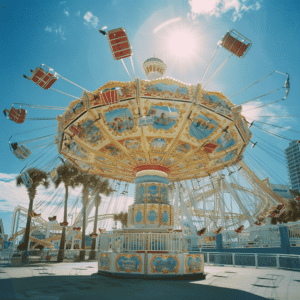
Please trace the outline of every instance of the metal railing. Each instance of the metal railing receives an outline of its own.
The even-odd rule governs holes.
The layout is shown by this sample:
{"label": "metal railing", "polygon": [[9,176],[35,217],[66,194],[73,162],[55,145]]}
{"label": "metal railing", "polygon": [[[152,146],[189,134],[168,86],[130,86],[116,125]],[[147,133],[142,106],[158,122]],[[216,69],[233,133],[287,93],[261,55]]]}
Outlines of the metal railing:
{"label": "metal railing", "polygon": [[137,251],[161,251],[182,252],[184,247],[188,248],[184,240],[182,233],[124,233],[120,234],[100,235],[100,245],[99,250],[103,252],[112,251],[124,252]]}
{"label": "metal railing", "polygon": [[207,249],[215,249],[216,247],[216,238],[217,237],[213,236],[208,237],[202,236],[198,238],[198,245],[200,248]]}
{"label": "metal railing", "polygon": [[270,227],[266,229],[251,230],[250,232],[234,233],[235,232],[226,233],[226,232],[222,234],[222,248],[236,248],[259,247],[281,247],[281,242],[279,228],[272,228]]}
{"label": "metal railing", "polygon": [[219,265],[229,265],[236,266],[253,267],[257,268],[261,267],[278,268],[296,270],[300,270],[300,255],[276,254],[272,254],[250,253],[236,253],[214,252],[203,252],[204,257],[204,261],[206,264]]}
{"label": "metal railing", "polygon": [[[11,250],[7,251],[0,251],[0,265],[5,266],[19,266],[21,265],[42,262],[57,262],[59,250],[43,250],[33,249],[35,250],[23,251],[15,251]],[[79,261],[80,252],[84,250],[78,249],[73,250],[64,250],[64,260],[70,260]],[[85,252],[85,260],[89,260],[90,252],[91,250],[87,249]],[[100,252],[95,250],[95,259],[99,259]],[[26,252],[26,260],[21,259]]]}
{"label": "metal railing", "polygon": [[300,246],[300,227],[299,225],[295,225],[293,226],[288,226],[289,238],[291,248],[292,247],[296,246]]}

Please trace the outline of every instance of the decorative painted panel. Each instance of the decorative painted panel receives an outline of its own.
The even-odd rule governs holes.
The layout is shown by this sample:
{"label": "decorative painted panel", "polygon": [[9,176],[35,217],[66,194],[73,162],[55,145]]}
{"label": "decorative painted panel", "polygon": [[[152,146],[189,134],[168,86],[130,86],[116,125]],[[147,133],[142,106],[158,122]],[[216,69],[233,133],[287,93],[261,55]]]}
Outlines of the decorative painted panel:
{"label": "decorative painted panel", "polygon": [[179,269],[179,264],[178,256],[176,255],[153,255],[153,256],[150,262],[151,269],[151,273],[158,273],[167,274],[178,273]]}
{"label": "decorative painted panel", "polygon": [[194,137],[198,140],[200,140],[208,137],[209,136],[217,129],[218,125],[216,121],[212,118],[210,117],[208,118],[204,115],[202,115],[198,114],[193,120],[190,126],[189,133],[191,137]]}
{"label": "decorative painted panel", "polygon": [[179,110],[177,109],[171,108],[167,106],[156,106],[152,105],[148,112],[148,115],[150,115],[154,117],[153,128],[156,129],[160,129],[167,130],[171,128],[176,124],[176,120],[178,119],[179,115]]}
{"label": "decorative painted panel", "polygon": [[185,257],[185,273],[199,273],[203,272],[203,255],[201,254],[186,254]]}
{"label": "decorative painted panel", "polygon": [[99,269],[104,271],[109,270],[110,270],[110,257],[108,253],[107,254],[101,253],[100,254],[98,265],[98,267]]}
{"label": "decorative painted panel", "polygon": [[116,132],[121,133],[124,131],[131,131],[134,126],[134,122],[132,112],[127,108],[118,108],[120,109],[115,109],[106,113],[105,114],[105,118],[107,123],[110,127],[112,129]]}
{"label": "decorative painted panel", "polygon": [[122,272],[122,271],[127,273],[136,272],[140,273],[142,272],[143,262],[141,255],[135,254],[119,254],[115,259],[115,267],[117,272]]}

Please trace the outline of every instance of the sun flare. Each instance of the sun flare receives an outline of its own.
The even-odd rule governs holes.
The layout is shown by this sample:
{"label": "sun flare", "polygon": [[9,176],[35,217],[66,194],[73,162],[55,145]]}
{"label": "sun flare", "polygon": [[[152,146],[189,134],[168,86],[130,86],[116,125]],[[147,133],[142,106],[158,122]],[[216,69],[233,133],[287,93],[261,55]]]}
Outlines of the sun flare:
{"label": "sun flare", "polygon": [[196,50],[196,38],[194,33],[190,31],[184,29],[180,29],[172,32],[168,37],[166,43],[167,41],[167,46],[170,53],[170,54],[174,55],[179,58],[186,58],[191,56],[195,54]]}

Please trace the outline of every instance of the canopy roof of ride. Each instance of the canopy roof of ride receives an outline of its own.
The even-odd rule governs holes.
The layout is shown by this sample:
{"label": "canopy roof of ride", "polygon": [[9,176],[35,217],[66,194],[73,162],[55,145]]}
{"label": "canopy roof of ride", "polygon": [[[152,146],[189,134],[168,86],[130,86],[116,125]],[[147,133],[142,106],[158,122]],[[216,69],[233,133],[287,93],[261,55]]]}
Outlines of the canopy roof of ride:
{"label": "canopy roof of ride", "polygon": [[133,182],[137,172],[144,170],[159,170],[167,173],[170,181],[176,181],[207,176],[232,164],[240,159],[251,137],[251,133],[245,120],[241,113],[241,108],[232,104],[223,93],[203,90],[201,84],[195,86],[186,84],[170,78],[161,78],[153,80],[137,80],[129,82],[121,82],[111,81],[92,93],[84,92],[82,98],[71,102],[65,113],[58,117],[59,124],[56,142],[59,152],[81,169],[86,172],[124,181]]}

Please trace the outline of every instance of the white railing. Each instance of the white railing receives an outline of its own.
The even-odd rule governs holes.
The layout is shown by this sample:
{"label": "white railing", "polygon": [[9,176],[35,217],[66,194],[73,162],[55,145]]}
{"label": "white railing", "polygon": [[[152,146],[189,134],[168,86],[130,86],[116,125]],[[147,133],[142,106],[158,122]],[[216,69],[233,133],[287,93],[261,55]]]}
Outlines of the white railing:
{"label": "white railing", "polygon": [[300,270],[300,255],[278,254],[272,254],[250,253],[236,253],[214,252],[203,252],[205,264],[221,265],[244,266],[259,268],[260,267],[281,268],[285,269]]}
{"label": "white railing", "polygon": [[272,227],[265,229],[252,230],[248,232],[236,233],[233,232],[227,233],[226,232],[222,234],[222,248],[236,248],[259,247],[281,247],[281,242],[279,228],[270,228]]}
{"label": "white railing", "polygon": [[208,249],[215,249],[216,247],[216,238],[217,237],[213,236],[208,237],[202,236],[198,238],[198,246],[199,248]]}
{"label": "white railing", "polygon": [[123,233],[119,234],[100,235],[100,244],[99,251],[103,252],[112,251],[122,252],[139,251],[161,251],[182,252],[184,245],[183,235],[180,233]]}
{"label": "white railing", "polygon": [[296,246],[300,246],[300,225],[296,225],[292,226],[288,226],[289,237],[290,245],[291,247]]}

